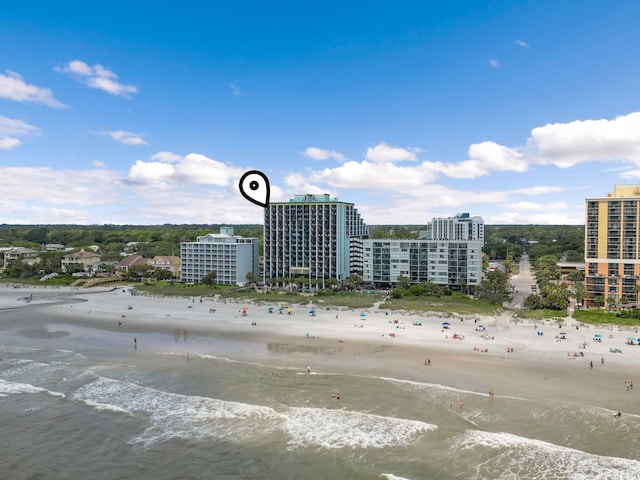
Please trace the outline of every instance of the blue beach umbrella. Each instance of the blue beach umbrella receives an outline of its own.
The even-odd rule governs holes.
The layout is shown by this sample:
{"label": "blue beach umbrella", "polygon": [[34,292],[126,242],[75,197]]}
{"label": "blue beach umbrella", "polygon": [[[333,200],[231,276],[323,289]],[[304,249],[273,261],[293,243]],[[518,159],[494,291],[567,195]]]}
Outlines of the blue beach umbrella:
{"label": "blue beach umbrella", "polygon": [[360,317],[366,317],[366,313],[364,312],[363,311],[360,315]]}

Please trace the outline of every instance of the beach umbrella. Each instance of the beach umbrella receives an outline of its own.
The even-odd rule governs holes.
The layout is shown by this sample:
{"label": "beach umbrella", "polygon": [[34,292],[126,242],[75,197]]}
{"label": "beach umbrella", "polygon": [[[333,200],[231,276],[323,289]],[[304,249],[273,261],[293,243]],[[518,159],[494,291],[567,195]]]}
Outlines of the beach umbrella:
{"label": "beach umbrella", "polygon": [[316,313],[315,310],[311,310],[307,313],[311,314],[315,314]]}
{"label": "beach umbrella", "polygon": [[365,312],[361,312],[360,317],[366,317],[366,313]]}
{"label": "beach umbrella", "polygon": [[636,340],[634,337],[628,337],[627,339],[628,341],[632,341],[632,342]]}
{"label": "beach umbrella", "polygon": [[444,322],[442,323],[443,327],[445,325],[450,325],[450,323],[448,322]]}
{"label": "beach umbrella", "polygon": [[603,336],[600,334],[595,334],[594,337],[596,338],[600,338]]}

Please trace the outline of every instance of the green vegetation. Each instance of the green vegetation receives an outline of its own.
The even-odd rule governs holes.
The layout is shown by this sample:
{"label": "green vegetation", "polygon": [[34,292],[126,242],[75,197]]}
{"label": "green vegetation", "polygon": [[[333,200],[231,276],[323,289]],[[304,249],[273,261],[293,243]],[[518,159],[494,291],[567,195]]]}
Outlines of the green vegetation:
{"label": "green vegetation", "polygon": [[514,259],[519,258],[525,251],[533,261],[539,257],[551,254],[569,261],[584,262],[584,225],[485,225],[485,245],[484,250],[492,260],[505,260],[510,256]]}
{"label": "green vegetation", "polygon": [[596,325],[607,324],[632,327],[640,327],[640,319],[631,317],[632,318],[626,318],[618,312],[611,312],[607,310],[581,310],[573,312],[573,318],[583,323]]}
{"label": "green vegetation", "polygon": [[466,295],[455,293],[450,296],[435,297],[415,296],[404,296],[401,298],[393,298],[380,305],[380,309],[399,310],[404,310],[420,312],[441,312],[453,314],[464,314],[495,315],[500,309],[496,304],[484,299],[474,299]]}

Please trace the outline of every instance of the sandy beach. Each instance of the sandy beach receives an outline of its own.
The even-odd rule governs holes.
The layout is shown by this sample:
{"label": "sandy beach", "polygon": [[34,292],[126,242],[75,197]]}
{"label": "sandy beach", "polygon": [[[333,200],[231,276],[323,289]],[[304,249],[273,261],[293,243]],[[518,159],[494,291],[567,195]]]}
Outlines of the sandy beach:
{"label": "sandy beach", "polygon": [[[196,363],[199,357],[211,355],[261,364],[297,368],[302,372],[347,373],[437,384],[468,391],[488,393],[491,388],[499,396],[583,404],[640,415],[640,405],[626,385],[640,369],[640,345],[626,345],[627,336],[639,337],[634,331],[581,325],[568,317],[561,329],[556,322],[537,323],[525,321],[514,322],[513,312],[507,311],[498,317],[460,316],[445,318],[439,315],[412,315],[376,309],[354,310],[324,307],[320,304],[293,305],[292,314],[278,313],[278,304],[225,302],[212,298],[162,298],[131,294],[129,289],[14,288],[4,287],[0,289],[0,310],[36,309],[48,315],[34,315],[32,320],[21,314],[15,322],[6,314],[0,328],[39,338],[64,338],[70,325],[91,329],[101,336],[105,348],[129,349],[135,337],[139,355],[149,349],[173,353]],[[228,340],[221,352],[219,339]],[[451,324],[443,329],[444,320]]]}

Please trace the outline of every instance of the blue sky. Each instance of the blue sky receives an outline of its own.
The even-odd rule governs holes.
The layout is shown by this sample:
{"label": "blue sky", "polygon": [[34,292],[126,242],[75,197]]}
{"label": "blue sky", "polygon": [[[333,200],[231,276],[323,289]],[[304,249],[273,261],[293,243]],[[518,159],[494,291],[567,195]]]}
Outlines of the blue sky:
{"label": "blue sky", "polygon": [[640,2],[629,0],[611,2],[593,1],[307,2],[185,2],[7,2],[0,9],[0,223],[152,224],[175,223],[262,223],[262,209],[241,197],[237,184],[244,171],[258,169],[270,177],[272,201],[285,201],[299,193],[329,193],[343,201],[354,202],[368,224],[423,224],[435,217],[464,212],[483,216],[487,224],[584,224],[584,198],[608,194],[615,184],[640,183]]}

